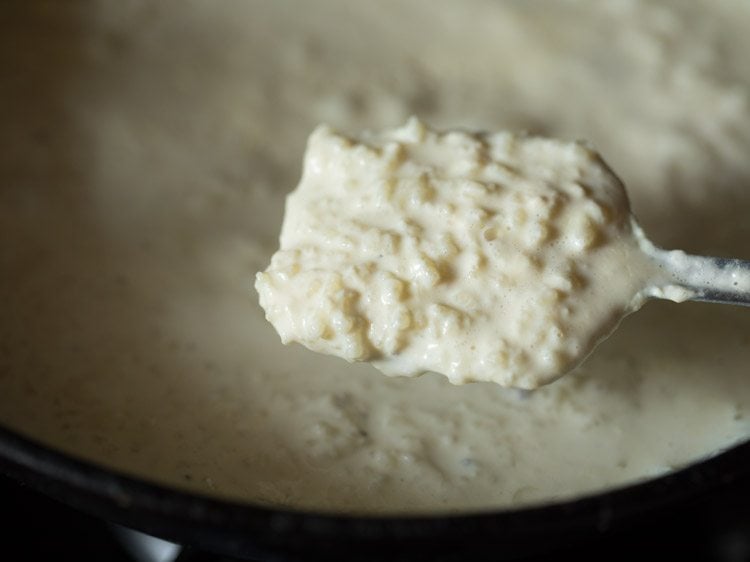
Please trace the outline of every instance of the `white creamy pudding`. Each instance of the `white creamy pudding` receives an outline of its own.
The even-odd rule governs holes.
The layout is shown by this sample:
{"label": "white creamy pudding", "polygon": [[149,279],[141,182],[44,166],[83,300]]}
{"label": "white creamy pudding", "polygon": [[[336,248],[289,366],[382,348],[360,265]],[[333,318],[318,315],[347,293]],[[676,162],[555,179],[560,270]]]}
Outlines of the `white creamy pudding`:
{"label": "white creamy pudding", "polygon": [[414,118],[404,127],[355,141],[321,126],[309,139],[300,186],[288,197],[279,250],[256,282],[261,304],[284,343],[299,342],[311,349],[353,361],[369,361],[386,374],[412,376],[431,371],[445,374],[453,384],[485,380],[529,390],[550,382],[580,363],[600,340],[611,332],[625,314],[639,308],[645,293],[659,277],[659,268],[639,248],[624,187],[596,152],[584,144],[506,133],[435,132]]}
{"label": "white creamy pudding", "polygon": [[[307,137],[320,122],[349,138],[366,128],[388,132],[415,115],[437,129],[528,131],[545,137],[590,140],[626,184],[633,212],[657,245],[699,254],[747,258],[750,235],[750,3],[745,0],[412,1],[284,0],[257,2],[224,0],[38,1],[4,2],[0,27],[0,423],[77,456],[170,486],[257,504],[360,513],[454,513],[564,500],[660,475],[716,453],[750,437],[750,315],[746,309],[691,303],[652,302],[627,318],[582,365],[552,384],[529,393],[482,382],[455,387],[443,376],[387,377],[367,363],[352,363],[282,343],[259,305],[252,281],[277,252],[286,196],[298,182]],[[457,266],[468,273],[470,248],[487,252],[488,274],[507,254],[497,241],[460,239],[458,225],[436,224],[425,206],[429,246],[403,247],[420,283],[401,305],[428,318],[433,295],[471,312],[500,297],[469,290],[467,298],[451,293],[450,270],[433,273],[426,260],[440,261],[440,231],[451,235],[466,259]],[[554,255],[534,266],[519,254],[515,274],[524,275],[539,266],[540,284],[557,286],[572,316],[582,312],[572,273],[554,278]],[[402,343],[373,337],[376,349],[415,351],[432,337],[407,331]],[[529,210],[525,227],[512,231],[519,247],[545,236]],[[556,241],[560,252],[579,251],[608,259],[582,238]],[[610,304],[624,301],[630,272],[614,278]],[[507,329],[533,338],[550,335],[531,326]],[[433,180],[436,201],[453,201],[443,184]],[[318,149],[328,150],[339,137],[323,132]],[[512,201],[512,182],[506,182],[496,204]],[[466,208],[475,197],[491,197],[466,185]],[[363,167],[382,161],[363,148]],[[501,315],[471,316],[479,326]],[[395,225],[400,209],[378,219]],[[376,136],[360,142],[377,147],[387,144]],[[388,269],[401,277],[400,260],[393,259]],[[377,289],[390,299],[385,278]],[[618,223],[602,230],[606,242]],[[528,187],[540,185],[527,170]],[[531,352],[529,365],[544,359]],[[599,204],[620,204],[606,196]]]}

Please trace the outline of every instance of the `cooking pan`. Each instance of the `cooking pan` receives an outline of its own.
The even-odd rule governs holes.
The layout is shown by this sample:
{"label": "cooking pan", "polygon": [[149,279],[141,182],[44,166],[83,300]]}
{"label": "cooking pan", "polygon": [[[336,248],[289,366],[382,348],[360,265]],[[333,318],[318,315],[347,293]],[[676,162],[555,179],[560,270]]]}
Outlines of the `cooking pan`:
{"label": "cooking pan", "polygon": [[221,500],[158,485],[72,457],[6,429],[0,429],[0,470],[17,481],[87,513],[168,540],[223,555],[260,560],[417,560],[510,559],[563,552],[583,545],[605,545],[611,558],[618,559],[617,542],[626,541],[631,548],[635,537],[639,548],[647,544],[651,553],[675,542],[691,544],[691,537],[705,537],[706,526],[718,529],[711,541],[694,544],[707,555],[715,556],[727,534],[738,533],[746,539],[750,536],[750,515],[744,507],[750,486],[750,443],[741,444],[712,458],[659,478],[571,501],[512,510],[427,516],[371,517],[277,509]]}
{"label": "cooking pan", "polygon": [[[183,491],[142,479],[76,457],[7,428],[0,428],[0,471],[18,482],[92,515],[186,545],[236,557],[275,560],[389,559],[417,560],[510,559],[560,551],[584,544],[624,541],[634,529],[643,540],[655,542],[664,536],[687,543],[695,529],[705,526],[723,527],[725,513],[745,514],[744,505],[750,485],[750,443],[741,444],[710,459],[649,481],[573,500],[518,509],[424,516],[366,516],[320,513],[259,506],[220,499]],[[72,72],[78,65],[74,43],[66,49],[43,48],[32,62],[52,60],[51,71],[40,72],[27,93],[45,102],[38,107],[31,102],[16,109],[16,125],[22,133],[28,119],[41,119],[63,128],[65,115],[58,106],[56,93],[62,86],[65,72]],[[14,68],[15,56],[10,47],[20,52],[30,50],[21,31],[12,36],[6,35],[0,68]],[[10,2],[4,17],[23,16],[28,22],[39,16],[25,6],[43,6],[42,12],[55,12],[57,3]],[[63,23],[75,31],[78,26],[77,16],[59,21],[38,20],[45,33],[54,34]],[[53,163],[52,171],[64,173],[65,162]],[[118,45],[115,36],[105,46],[116,52]],[[738,217],[746,217],[746,209],[735,209]],[[750,529],[742,528],[744,535],[750,537]],[[200,41],[199,32],[191,39]],[[618,552],[610,550],[610,559]]]}

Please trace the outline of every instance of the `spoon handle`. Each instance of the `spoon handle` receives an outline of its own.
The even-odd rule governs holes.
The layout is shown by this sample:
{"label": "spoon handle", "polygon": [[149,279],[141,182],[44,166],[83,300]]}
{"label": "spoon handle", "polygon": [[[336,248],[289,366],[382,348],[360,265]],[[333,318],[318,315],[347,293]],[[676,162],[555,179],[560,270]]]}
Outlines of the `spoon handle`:
{"label": "spoon handle", "polygon": [[673,251],[657,250],[655,256],[671,276],[670,285],[657,290],[655,296],[677,300],[690,300],[739,305],[750,306],[750,261],[730,258],[700,256],[690,255],[678,250]]}

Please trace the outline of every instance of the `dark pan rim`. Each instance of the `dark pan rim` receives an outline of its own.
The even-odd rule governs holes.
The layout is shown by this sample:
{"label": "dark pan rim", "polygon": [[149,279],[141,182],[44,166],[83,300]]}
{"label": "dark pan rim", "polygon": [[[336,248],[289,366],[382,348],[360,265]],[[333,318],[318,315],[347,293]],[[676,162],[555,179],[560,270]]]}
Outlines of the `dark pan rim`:
{"label": "dark pan rim", "polygon": [[260,555],[276,551],[301,552],[317,548],[364,548],[398,541],[398,545],[431,546],[466,544],[472,541],[507,547],[509,552],[540,539],[552,543],[616,529],[670,506],[693,500],[733,484],[750,475],[750,442],[745,442],[683,469],[646,481],[569,501],[505,510],[455,514],[374,516],[336,514],[267,507],[206,496],[154,483],[76,458],[6,428],[0,427],[0,471],[21,483],[89,514],[185,545],[191,545],[234,556]]}

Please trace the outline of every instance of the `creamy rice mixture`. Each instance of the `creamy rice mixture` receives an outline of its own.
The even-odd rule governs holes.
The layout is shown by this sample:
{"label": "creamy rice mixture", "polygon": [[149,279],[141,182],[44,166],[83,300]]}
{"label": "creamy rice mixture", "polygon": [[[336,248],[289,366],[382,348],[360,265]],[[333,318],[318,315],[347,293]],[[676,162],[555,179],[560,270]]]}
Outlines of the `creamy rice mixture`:
{"label": "creamy rice mixture", "polygon": [[386,374],[412,376],[435,371],[446,375],[453,384],[487,381],[530,390],[552,381],[580,363],[626,314],[638,308],[663,275],[656,262],[641,250],[623,185],[594,150],[582,144],[504,133],[435,132],[414,118],[404,127],[355,141],[322,127],[310,137],[301,182],[287,200],[279,250],[266,271],[258,274],[256,285],[266,315],[285,343],[296,341],[311,349],[353,361],[369,361]]}
{"label": "creamy rice mixture", "polygon": [[661,474],[745,440],[750,433],[750,316],[747,310],[696,303],[654,302],[627,318],[582,366],[557,382],[530,393],[484,383],[454,386],[443,376],[387,378],[373,368],[283,345],[258,303],[252,282],[277,249],[285,197],[297,184],[307,135],[321,122],[345,134],[399,127],[412,115],[439,129],[527,131],[565,140],[589,139],[627,184],[635,216],[658,245],[703,254],[750,258],[750,93],[750,5],[745,0],[524,2],[387,0],[367,3],[342,0],[252,2],[199,0],[54,2],[9,1],[0,16],[0,304],[0,422],[84,458],[169,485],[247,501],[315,509],[366,512],[466,511],[569,498]]}

